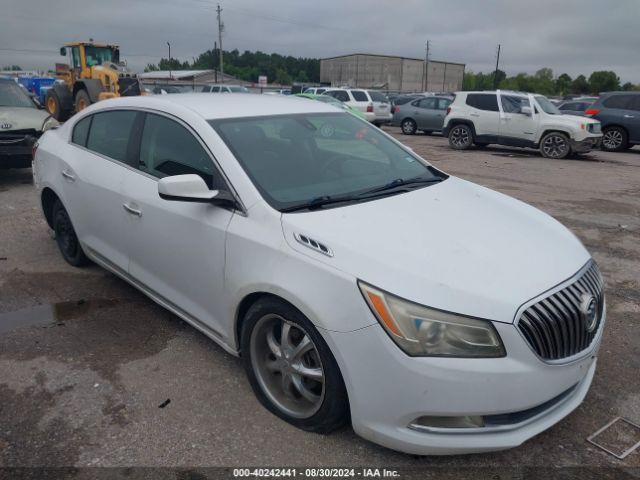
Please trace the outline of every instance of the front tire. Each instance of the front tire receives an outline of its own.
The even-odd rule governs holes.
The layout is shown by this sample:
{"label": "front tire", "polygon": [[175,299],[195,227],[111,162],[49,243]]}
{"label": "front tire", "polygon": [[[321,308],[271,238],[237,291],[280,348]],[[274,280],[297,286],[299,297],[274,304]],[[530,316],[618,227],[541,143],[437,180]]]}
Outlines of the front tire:
{"label": "front tire", "polygon": [[468,149],[472,146],[473,142],[473,134],[472,130],[468,125],[464,124],[458,124],[460,125],[455,125],[450,129],[448,137],[450,147],[457,150],[464,150]]}
{"label": "front tire", "polygon": [[287,422],[304,430],[319,433],[328,433],[342,427],[349,420],[349,409],[346,389],[338,366],[327,344],[309,320],[300,312],[289,304],[274,298],[263,298],[252,305],[244,317],[241,336],[241,345],[244,367],[254,393],[265,408]]}
{"label": "front tire", "polygon": [[604,129],[603,133],[602,144],[602,149],[606,151],[618,152],[624,150],[628,148],[628,135],[625,129],[618,127],[609,127]]}
{"label": "front tire", "polygon": [[52,117],[61,122],[66,120],[69,116],[69,112],[62,107],[61,101],[58,95],[55,90],[52,88],[48,90],[45,101],[45,105],[46,109],[52,116]]}
{"label": "front tire", "polygon": [[56,200],[52,211],[53,227],[55,234],[55,238],[60,251],[64,259],[72,266],[79,267],[86,265],[88,263],[88,259],[84,253],[78,239],[73,226],[66,210],[60,200]]}
{"label": "front tire", "polygon": [[408,135],[413,135],[416,133],[417,129],[417,125],[415,121],[411,119],[404,119],[401,123],[401,129],[403,134]]}
{"label": "front tire", "polygon": [[91,100],[86,90],[81,89],[76,93],[75,102],[75,108],[76,112],[79,112],[91,105]]}
{"label": "front tire", "polygon": [[542,137],[540,144],[540,151],[543,157],[554,159],[564,159],[570,154],[571,150],[569,139],[565,134],[558,132],[550,132]]}

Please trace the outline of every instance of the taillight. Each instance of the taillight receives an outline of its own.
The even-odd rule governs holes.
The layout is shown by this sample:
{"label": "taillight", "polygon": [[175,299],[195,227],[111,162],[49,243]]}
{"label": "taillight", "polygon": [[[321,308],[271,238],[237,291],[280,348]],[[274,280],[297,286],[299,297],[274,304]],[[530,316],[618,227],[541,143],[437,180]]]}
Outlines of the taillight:
{"label": "taillight", "polygon": [[400,107],[398,106],[394,106],[393,113],[398,113],[400,111]]}
{"label": "taillight", "polygon": [[374,111],[373,105],[371,104],[367,106],[367,113],[373,113]]}
{"label": "taillight", "polygon": [[584,112],[586,116],[592,117],[593,116],[597,115],[600,111],[600,109],[593,108],[589,108],[591,109],[588,109]]}
{"label": "taillight", "polygon": [[451,107],[447,107],[446,114],[449,115],[451,111]]}

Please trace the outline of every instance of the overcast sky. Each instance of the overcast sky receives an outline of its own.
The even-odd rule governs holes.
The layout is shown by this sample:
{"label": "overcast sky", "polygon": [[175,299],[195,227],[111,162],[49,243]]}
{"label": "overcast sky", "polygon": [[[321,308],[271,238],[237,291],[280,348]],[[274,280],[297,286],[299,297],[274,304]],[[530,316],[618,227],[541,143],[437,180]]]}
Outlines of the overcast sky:
{"label": "overcast sky", "polygon": [[[222,0],[225,31],[223,38],[224,49],[254,50],[312,57],[326,57],[356,52],[423,57],[425,40],[431,40],[431,59],[465,63],[472,71],[491,71],[495,66],[496,45],[502,43],[501,68],[509,74],[533,72],[542,67],[551,67],[556,75],[565,72],[573,76],[583,72],[587,76],[594,70],[613,70],[625,81],[640,83],[640,0],[464,0],[448,1],[414,0]],[[2,0],[0,31],[0,67],[14,63],[26,69],[50,69],[61,58],[56,52],[64,42],[89,39],[118,43],[130,66],[141,71],[148,62],[157,63],[161,56],[168,56],[166,42],[171,42],[172,57],[187,60],[212,47],[218,36],[214,0]]]}

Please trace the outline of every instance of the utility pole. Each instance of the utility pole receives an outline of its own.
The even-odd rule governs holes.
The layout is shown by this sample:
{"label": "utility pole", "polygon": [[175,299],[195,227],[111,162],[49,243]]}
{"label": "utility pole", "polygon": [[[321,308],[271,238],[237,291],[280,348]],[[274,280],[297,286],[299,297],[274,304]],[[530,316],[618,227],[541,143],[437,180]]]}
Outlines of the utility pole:
{"label": "utility pole", "polygon": [[428,89],[428,66],[429,60],[430,46],[430,42],[428,39],[426,42],[425,64],[425,70],[424,91],[426,92]]}
{"label": "utility pole", "polygon": [[217,42],[214,42],[214,46],[213,59],[214,63],[213,65],[214,67],[215,83],[218,83],[218,70],[219,69],[215,68],[215,58],[217,51]]}
{"label": "utility pole", "polygon": [[221,14],[222,10],[219,4],[217,6],[218,35],[218,41],[220,49],[219,50],[219,61],[220,65],[221,83],[224,83],[223,53],[222,34],[224,27],[224,25],[221,19]]}
{"label": "utility pole", "polygon": [[498,75],[499,63],[501,46],[502,45],[498,44],[497,53],[496,66],[494,74],[494,89],[498,89]]}
{"label": "utility pole", "polygon": [[167,41],[166,44],[167,42],[169,53],[169,72],[169,76],[170,80],[172,78],[171,63],[171,47],[170,42]]}

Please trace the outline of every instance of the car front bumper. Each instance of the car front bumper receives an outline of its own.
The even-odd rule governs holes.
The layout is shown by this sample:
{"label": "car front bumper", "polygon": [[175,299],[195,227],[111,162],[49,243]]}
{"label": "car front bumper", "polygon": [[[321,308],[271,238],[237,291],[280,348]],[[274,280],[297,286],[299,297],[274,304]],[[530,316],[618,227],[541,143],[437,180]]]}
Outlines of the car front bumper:
{"label": "car front bumper", "polygon": [[19,145],[15,146],[9,146],[0,144],[0,169],[13,168],[27,168],[31,166],[32,158],[32,146]]}
{"label": "car front bumper", "polygon": [[[410,357],[400,350],[378,324],[349,333],[323,332],[336,356],[348,390],[353,428],[362,437],[392,449],[419,455],[443,455],[501,450],[515,447],[557,423],[580,405],[588,391],[596,369],[596,357],[605,323],[603,318],[598,333],[590,347],[582,353],[579,359],[567,364],[548,364],[539,359],[520,335],[514,324],[494,323],[504,343],[507,356],[502,358],[482,358]],[[474,428],[416,428],[416,420],[421,417],[463,417],[482,416],[487,419],[487,426]]]}
{"label": "car front bumper", "polygon": [[572,151],[579,153],[586,153],[594,149],[599,147],[602,140],[602,135],[597,136],[591,136],[581,140],[571,140],[571,147]]}

